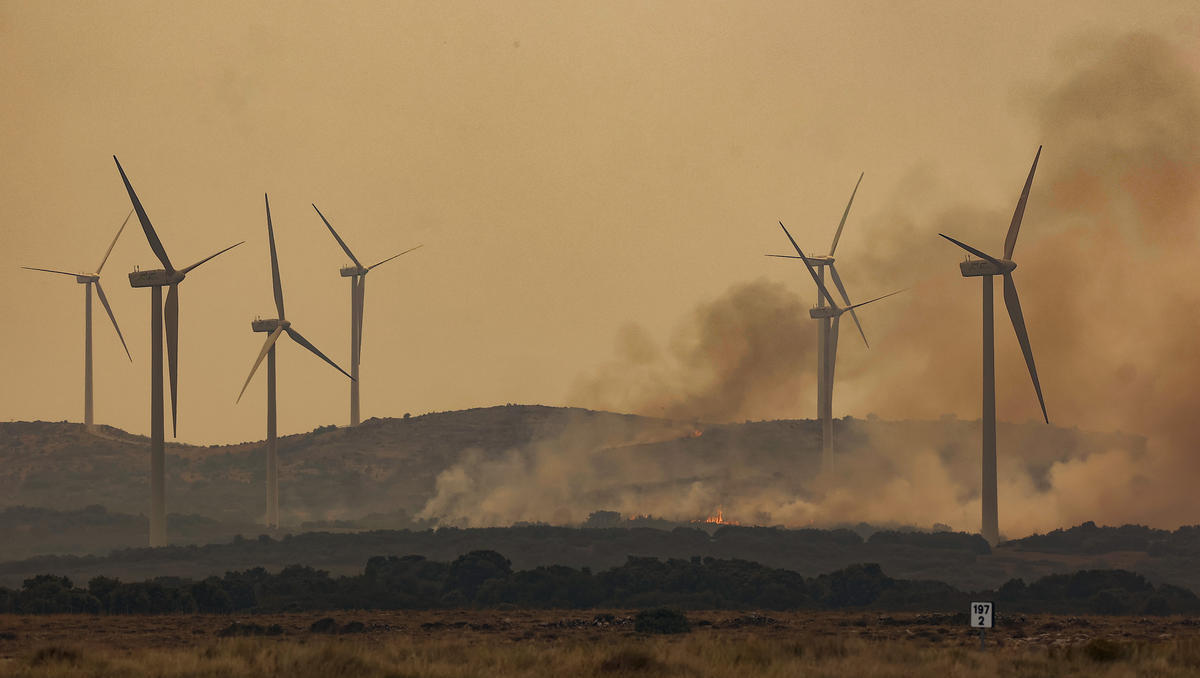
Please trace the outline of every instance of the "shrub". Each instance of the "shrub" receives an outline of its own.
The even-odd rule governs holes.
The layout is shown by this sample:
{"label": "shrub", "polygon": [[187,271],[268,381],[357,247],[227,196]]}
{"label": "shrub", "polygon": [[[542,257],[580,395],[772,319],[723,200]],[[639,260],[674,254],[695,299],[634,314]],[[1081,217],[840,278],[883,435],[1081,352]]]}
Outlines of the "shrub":
{"label": "shrub", "polygon": [[1105,638],[1093,638],[1084,646],[1083,650],[1085,655],[1094,661],[1101,662],[1111,662],[1120,658],[1124,653],[1124,649],[1118,642]]}
{"label": "shrub", "polygon": [[685,633],[690,630],[689,621],[681,611],[668,608],[658,608],[640,611],[635,618],[635,630],[640,633],[649,633],[666,634]]}
{"label": "shrub", "polygon": [[336,633],[338,628],[337,622],[333,618],[327,617],[314,622],[310,627],[310,632],[317,633]]}
{"label": "shrub", "polygon": [[234,621],[228,626],[216,633],[221,637],[246,636],[258,636],[283,635],[283,630],[281,626],[277,624],[273,624],[269,626],[265,626],[255,623],[245,623]]}
{"label": "shrub", "polygon": [[484,581],[496,578],[503,579],[512,574],[511,562],[501,554],[488,550],[476,550],[460,556],[450,564],[447,585],[449,592],[461,591],[466,600],[473,599]]}

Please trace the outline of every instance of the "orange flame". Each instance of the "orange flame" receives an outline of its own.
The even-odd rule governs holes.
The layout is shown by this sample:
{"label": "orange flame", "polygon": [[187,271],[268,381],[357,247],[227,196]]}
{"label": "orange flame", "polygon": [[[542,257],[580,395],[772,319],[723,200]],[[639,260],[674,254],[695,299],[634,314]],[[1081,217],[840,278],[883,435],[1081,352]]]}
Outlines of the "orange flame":
{"label": "orange flame", "polygon": [[731,525],[738,526],[741,522],[730,520],[725,520],[723,513],[723,507],[719,507],[715,515],[712,515],[706,518],[703,522],[708,524]]}

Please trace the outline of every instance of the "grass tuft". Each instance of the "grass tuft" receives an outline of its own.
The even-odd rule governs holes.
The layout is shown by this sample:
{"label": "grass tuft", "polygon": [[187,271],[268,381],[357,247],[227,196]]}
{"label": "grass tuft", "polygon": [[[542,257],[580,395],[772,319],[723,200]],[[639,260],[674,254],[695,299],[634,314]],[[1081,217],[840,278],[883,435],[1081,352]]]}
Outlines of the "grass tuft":
{"label": "grass tuft", "polygon": [[82,653],[74,648],[59,646],[49,646],[40,648],[33,653],[29,660],[30,667],[37,667],[54,664],[78,664],[82,658]]}
{"label": "grass tuft", "polygon": [[1125,649],[1121,644],[1113,640],[1106,638],[1093,638],[1083,646],[1083,652],[1085,656],[1094,661],[1103,663],[1112,662],[1122,658],[1126,654]]}
{"label": "grass tuft", "polygon": [[627,647],[618,650],[600,663],[599,670],[603,673],[618,673],[625,674],[632,673],[659,672],[666,668],[665,664],[656,658],[652,652],[643,647]]}

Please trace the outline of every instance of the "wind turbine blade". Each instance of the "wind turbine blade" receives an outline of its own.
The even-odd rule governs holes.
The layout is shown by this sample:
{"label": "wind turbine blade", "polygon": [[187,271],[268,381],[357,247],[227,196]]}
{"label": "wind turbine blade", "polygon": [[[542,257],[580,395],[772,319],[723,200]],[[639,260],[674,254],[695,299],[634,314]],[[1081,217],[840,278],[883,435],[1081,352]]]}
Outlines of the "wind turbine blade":
{"label": "wind turbine blade", "polygon": [[839,241],[846,220],[858,188],[865,173],[860,173],[859,179],[851,195],[834,237],[829,256],[833,256]]}
{"label": "wind turbine blade", "polygon": [[1036,370],[1034,359],[1015,284],[1010,273],[1004,275],[1004,300],[1034,385],[1045,422],[1049,423],[1042,392]]}
{"label": "wind turbine blade", "polygon": [[104,293],[99,280],[95,280],[95,285],[98,297],[106,311],[117,333],[130,362],[132,359],[125,341],[117,323],[115,316]]}
{"label": "wind turbine blade", "polygon": [[241,241],[223,249],[183,269],[183,273],[187,273],[219,255],[244,243],[246,241]]}
{"label": "wind turbine blade", "polygon": [[22,266],[21,268],[27,270],[38,271],[59,274],[75,277],[79,275],[86,275],[50,269],[39,268]]}
{"label": "wind turbine blade", "polygon": [[856,308],[861,307],[874,302],[900,293],[906,291],[906,289],[900,289],[873,299],[863,302],[856,304],[850,308]]}
{"label": "wind turbine blade", "polygon": [[357,333],[357,348],[359,361],[361,361],[361,349],[363,337],[363,330],[365,299],[365,285],[366,275],[359,276],[357,299],[357,304],[358,308],[357,319],[358,326]]}
{"label": "wind turbine blade", "polygon": [[1004,259],[1011,259],[1012,257],[1033,180],[1042,147],[1039,147],[1015,210],[1006,238],[1004,249]]}
{"label": "wind turbine blade", "polygon": [[979,250],[946,235],[939,233],[939,235],[957,245],[961,248],[998,266],[1004,266],[998,259],[986,254]]}
{"label": "wind turbine blade", "polygon": [[368,267],[367,268],[368,271],[372,270],[380,265],[407,253],[419,248],[423,246],[423,243],[416,246],[392,256]]}
{"label": "wind turbine blade", "polygon": [[351,376],[321,352],[298,332],[294,328],[289,326],[285,330],[292,339],[310,351],[349,378],[354,379]]}
{"label": "wind turbine blade", "polygon": [[779,258],[797,259],[802,258],[794,255],[767,254],[763,256]]}
{"label": "wind turbine blade", "polygon": [[116,243],[134,212],[135,211],[131,208],[113,240],[106,251],[103,258],[96,270],[96,275],[99,275]]}
{"label": "wind turbine blade", "polygon": [[340,237],[329,222],[315,205],[314,203],[313,206],[329,230],[342,248],[358,268],[363,268],[361,264],[353,254],[345,243]]}
{"label": "wind turbine blade", "polygon": [[259,366],[274,344],[284,331],[284,327],[279,324],[268,336],[240,392],[235,402],[239,402]]}
{"label": "wind turbine blade", "polygon": [[178,364],[178,284],[171,284],[165,302],[164,315],[165,331],[172,410],[173,437],[177,437],[177,386]]}
{"label": "wind turbine blade", "polygon": [[833,308],[837,308],[837,304],[829,293],[806,257],[781,221],[779,221],[781,226],[807,268],[814,281],[817,285],[821,294],[825,296]]}
{"label": "wind turbine blade", "polygon": [[281,285],[280,274],[273,231],[273,227],[269,205],[269,200],[264,193],[264,198],[266,205],[266,211],[271,260],[273,292],[279,320],[285,319],[283,295]]}
{"label": "wind turbine blade", "polygon": [[134,208],[138,216],[148,242],[157,257],[164,266],[167,272],[174,272],[175,270],[144,209],[115,154],[114,158]]}
{"label": "wind turbine blade", "polygon": [[856,307],[851,301],[836,269],[836,265],[831,263],[830,270],[832,279],[842,298],[851,317],[859,331],[865,344],[869,349],[869,343],[865,337],[865,333],[854,310]]}

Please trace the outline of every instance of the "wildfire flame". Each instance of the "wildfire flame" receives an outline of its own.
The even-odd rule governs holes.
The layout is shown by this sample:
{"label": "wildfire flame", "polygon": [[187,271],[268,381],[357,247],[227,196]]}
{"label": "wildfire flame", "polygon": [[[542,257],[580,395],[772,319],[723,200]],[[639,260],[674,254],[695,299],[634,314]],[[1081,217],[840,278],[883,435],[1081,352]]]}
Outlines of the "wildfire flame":
{"label": "wildfire flame", "polygon": [[698,429],[696,429],[691,432],[690,437],[695,438],[699,437],[703,435],[703,431]]}
{"label": "wildfire flame", "polygon": [[738,526],[741,522],[730,520],[725,520],[723,513],[723,507],[718,507],[718,510],[715,515],[711,515],[702,521],[708,524],[731,525]]}

